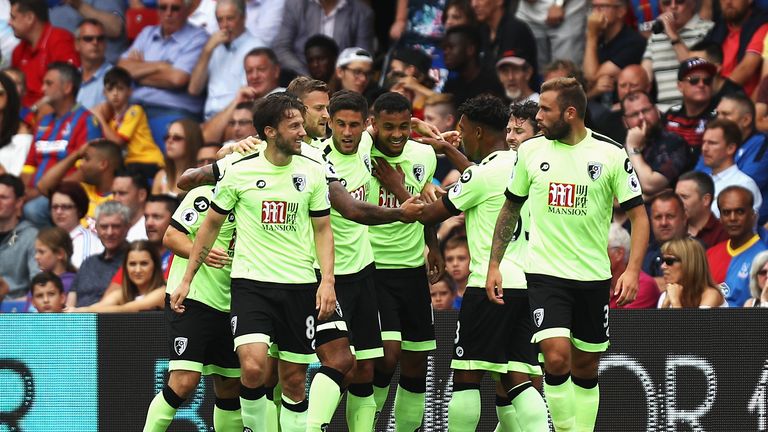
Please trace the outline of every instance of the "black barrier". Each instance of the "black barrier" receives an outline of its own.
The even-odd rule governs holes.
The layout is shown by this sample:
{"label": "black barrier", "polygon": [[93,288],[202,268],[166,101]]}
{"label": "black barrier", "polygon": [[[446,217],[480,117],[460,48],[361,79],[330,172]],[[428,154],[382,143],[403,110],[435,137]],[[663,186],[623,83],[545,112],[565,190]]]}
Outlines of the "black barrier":
{"label": "black barrier", "polygon": [[[601,408],[596,431],[768,431],[768,311],[757,309],[727,310],[645,311],[611,311],[611,347],[600,366]],[[160,312],[130,315],[102,315],[96,320],[87,315],[69,315],[62,317],[6,314],[0,315],[0,329],[12,331],[0,337],[0,430],[39,431],[88,431],[97,430],[113,432],[141,430],[147,407],[157,391],[162,388],[167,360],[166,328]],[[445,431],[451,386],[449,366],[455,332],[456,312],[436,313],[438,349],[430,361],[424,431]],[[213,392],[208,381],[179,411],[170,431],[212,431]],[[495,425],[493,385],[487,380],[483,387],[483,409],[479,431],[491,431]],[[391,418],[391,403],[394,397],[394,384],[387,406],[376,430],[394,430]],[[343,406],[337,413],[329,430],[344,431]],[[71,378],[55,380],[64,373]]]}

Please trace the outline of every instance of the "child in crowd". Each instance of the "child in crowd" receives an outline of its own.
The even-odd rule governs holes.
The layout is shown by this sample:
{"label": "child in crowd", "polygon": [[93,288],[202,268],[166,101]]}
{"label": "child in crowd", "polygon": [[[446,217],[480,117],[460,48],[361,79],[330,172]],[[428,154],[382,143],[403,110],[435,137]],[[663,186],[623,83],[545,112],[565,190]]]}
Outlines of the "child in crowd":
{"label": "child in crowd", "polygon": [[64,307],[65,299],[64,289],[60,278],[53,273],[44,271],[33,277],[30,284],[30,291],[32,299],[32,304],[37,311],[41,313],[61,313]]}
{"label": "child in crowd", "polygon": [[433,308],[439,310],[452,310],[455,297],[455,289],[451,280],[446,276],[444,276],[435,283],[430,285],[430,294]]}
{"label": "child in crowd", "polygon": [[49,227],[39,230],[35,243],[35,259],[41,272],[50,272],[57,276],[61,281],[65,296],[69,291],[72,283],[75,277],[76,269],[71,262],[71,258],[73,253],[73,246],[71,238],[68,232],[62,228],[58,227]]}
{"label": "child in crowd", "polygon": [[447,274],[451,279],[456,287],[456,295],[453,308],[460,309],[462,299],[467,286],[468,279],[470,272],[469,268],[470,256],[466,236],[455,236],[447,239],[444,244],[443,249],[443,253]]}
{"label": "child in crowd", "polygon": [[146,179],[152,179],[157,171],[164,166],[164,156],[152,137],[147,115],[140,104],[130,105],[129,103],[132,93],[132,80],[130,75],[124,68],[114,67],[104,75],[104,93],[107,101],[91,109],[92,113],[99,121],[105,138],[118,144],[126,149],[125,160],[126,167],[141,173]]}

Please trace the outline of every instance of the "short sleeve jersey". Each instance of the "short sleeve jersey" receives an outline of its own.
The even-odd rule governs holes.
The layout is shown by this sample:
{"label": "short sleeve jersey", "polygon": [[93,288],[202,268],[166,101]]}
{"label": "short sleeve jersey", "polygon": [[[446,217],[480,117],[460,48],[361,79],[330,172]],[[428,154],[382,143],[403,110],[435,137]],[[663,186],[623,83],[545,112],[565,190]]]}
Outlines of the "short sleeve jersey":
{"label": "short sleeve jersey", "polygon": [[[453,214],[465,213],[467,234],[470,256],[470,273],[467,286],[481,288],[485,285],[492,245],[494,229],[498,215],[505,201],[504,193],[515,165],[516,155],[515,151],[498,151],[489,155],[478,165],[467,168],[463,173],[459,181],[443,197],[444,204]],[[526,235],[529,229],[529,219],[526,204],[521,211],[521,217],[515,229],[513,238],[506,250],[500,268],[504,288],[526,288],[526,281],[522,266],[527,247]]]}
{"label": "short sleeve jersey", "polygon": [[329,215],[330,207],[324,169],[320,163],[303,156],[293,156],[290,163],[285,166],[275,166],[268,161],[262,152],[255,152],[232,164],[217,185],[210,207],[221,214],[228,214],[233,211],[237,216],[237,236],[231,278],[242,278],[263,282],[279,283],[283,285],[315,283],[313,242],[306,240],[313,238],[310,218]]}
{"label": "short sleeve jersey", "polygon": [[[369,238],[368,227],[345,218],[333,208],[331,214],[331,223],[334,237],[335,257],[334,273],[338,275],[350,275],[360,271],[373,262],[373,253]],[[332,166],[340,182],[355,200],[367,201],[371,176],[370,152],[372,147],[372,139],[369,134],[363,133],[361,141],[356,153],[347,155],[341,153],[334,147],[332,137],[322,142],[324,155]]]}
{"label": "short sleeve jersey", "polygon": [[528,254],[525,267],[526,273],[541,274],[579,281],[599,281],[609,279],[611,275],[607,251],[608,233],[611,220],[614,196],[626,211],[643,204],[640,183],[623,147],[611,139],[587,129],[586,137],[575,145],[568,145],[542,136],[525,141],[518,150],[518,158],[512,181],[507,190],[507,198],[519,202],[528,200],[531,222]]}
{"label": "short sleeve jersey", "polygon": [[[423,225],[419,223],[406,224],[398,221],[387,224],[368,227],[374,254],[376,267],[382,269],[416,268],[424,265],[424,250],[425,244],[423,232]],[[394,167],[399,165],[405,173],[405,186],[410,194],[418,194],[427,183],[432,181],[436,167],[437,161],[434,151],[430,146],[407,141],[401,154],[395,157],[386,156],[374,146],[371,151],[371,158],[382,158]],[[385,189],[376,179],[372,177],[367,201],[380,207],[395,208],[400,207],[400,202],[396,199],[394,194]]]}
{"label": "short sleeve jersey", "polygon": [[164,166],[164,159],[163,154],[153,139],[146,113],[140,105],[131,105],[121,118],[116,119],[112,119],[109,123],[110,128],[116,131],[119,136],[127,142],[127,153],[125,157],[125,163],[129,164],[134,163],[142,163],[155,164],[159,166]]}
{"label": "short sleeve jersey", "polygon": [[[203,264],[199,269],[190,286],[190,290],[187,298],[201,302],[211,307],[224,312],[230,312],[230,274],[232,270],[231,263],[220,269]],[[185,234],[193,241],[208,212],[213,194],[213,186],[200,186],[190,191],[184,198],[172,217],[171,224],[174,228]],[[229,213],[212,247],[226,250],[229,256],[233,257],[236,234],[234,213]],[[166,286],[166,293],[171,294],[181,282],[189,260],[177,255],[172,262]]]}
{"label": "short sleeve jersey", "polygon": [[[323,164],[326,170],[326,177],[329,181],[337,179],[336,178],[332,165],[328,164],[323,152],[319,147],[321,141],[314,140],[312,145],[306,143],[302,143],[301,150],[302,155],[319,163]],[[251,155],[251,152],[245,155],[238,152],[233,152],[218,160],[212,165],[214,177],[216,182],[220,181],[223,177],[227,169],[233,164],[246,156]],[[262,151],[267,147],[265,142],[254,151]]]}

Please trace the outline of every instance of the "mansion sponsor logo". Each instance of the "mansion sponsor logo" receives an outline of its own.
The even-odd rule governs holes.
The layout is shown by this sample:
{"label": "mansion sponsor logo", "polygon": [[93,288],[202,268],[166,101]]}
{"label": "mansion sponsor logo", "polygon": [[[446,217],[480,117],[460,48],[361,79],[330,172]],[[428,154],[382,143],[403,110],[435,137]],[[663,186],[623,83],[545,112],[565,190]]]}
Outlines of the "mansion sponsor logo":
{"label": "mansion sponsor logo", "polygon": [[587,204],[587,196],[588,186],[584,185],[550,182],[548,198],[548,212],[554,214],[585,216],[587,212],[586,208]]}
{"label": "mansion sponsor logo", "polygon": [[270,231],[296,231],[296,218],[299,205],[297,203],[281,201],[262,201],[262,225],[265,230]]}

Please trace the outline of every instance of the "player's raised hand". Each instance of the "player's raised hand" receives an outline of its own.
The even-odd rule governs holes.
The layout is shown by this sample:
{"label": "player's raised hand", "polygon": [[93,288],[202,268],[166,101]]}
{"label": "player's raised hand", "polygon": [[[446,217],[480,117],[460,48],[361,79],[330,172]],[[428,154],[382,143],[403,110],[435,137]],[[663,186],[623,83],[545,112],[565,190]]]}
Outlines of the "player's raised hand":
{"label": "player's raised hand", "polygon": [[416,117],[411,117],[411,126],[413,131],[423,136],[436,139],[440,139],[440,132],[438,128],[430,123],[424,121]]}
{"label": "player's raised hand", "polygon": [[189,282],[182,281],[178,287],[171,293],[170,302],[170,306],[173,311],[177,313],[182,313],[185,311],[185,307],[183,304],[184,301],[189,294],[190,286]]}
{"label": "player's raised hand", "polygon": [[615,292],[618,296],[617,300],[617,304],[621,306],[628,304],[634,301],[636,297],[638,289],[638,278],[639,276],[637,272],[625,271],[619,278],[616,283]]}
{"label": "player's raised hand", "polygon": [[231,262],[231,259],[225,250],[221,248],[212,248],[208,254],[205,260],[205,264],[211,267],[219,269]]}
{"label": "player's raised hand", "polygon": [[490,264],[488,270],[485,289],[488,297],[491,302],[502,305],[504,302],[503,298],[502,277],[498,265]]}
{"label": "player's raised hand", "polygon": [[318,310],[318,319],[324,320],[330,317],[336,307],[336,297],[333,283],[325,280],[321,280],[316,293],[316,310]]}
{"label": "player's raised hand", "polygon": [[421,198],[425,203],[430,204],[436,201],[442,197],[446,192],[445,190],[438,186],[430,182],[427,182],[421,192]]}

